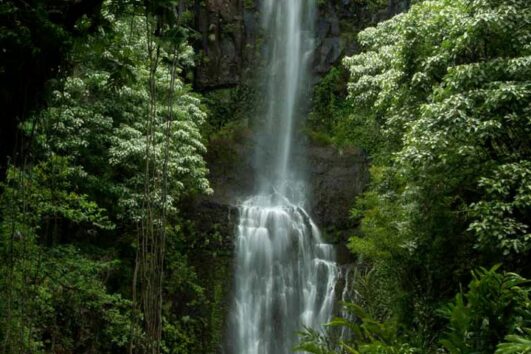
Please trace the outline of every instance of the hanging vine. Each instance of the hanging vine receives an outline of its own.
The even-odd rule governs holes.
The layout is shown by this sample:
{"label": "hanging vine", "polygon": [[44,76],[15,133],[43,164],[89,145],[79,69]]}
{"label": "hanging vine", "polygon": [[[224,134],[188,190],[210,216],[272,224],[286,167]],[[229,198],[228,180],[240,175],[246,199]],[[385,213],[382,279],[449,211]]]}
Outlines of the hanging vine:
{"label": "hanging vine", "polygon": [[[168,56],[170,60],[170,81],[167,90],[167,107],[160,107],[159,98],[164,90],[158,90],[157,83],[157,76],[161,61],[161,52],[160,37],[163,25],[160,18],[152,16],[153,9],[146,7],[145,17],[146,43],[149,71],[148,85],[149,101],[146,135],[144,177],[144,186],[141,223],[139,228],[137,253],[135,269],[133,280],[133,303],[137,304],[137,289],[139,285],[141,307],[146,338],[144,352],[159,353],[162,334],[162,313],[165,251],[166,245],[166,225],[169,189],[168,184],[168,165],[170,157],[170,146],[172,142],[172,125],[174,118],[173,110],[175,95],[175,87],[177,71],[177,54],[176,45],[172,44],[172,53]],[[156,135],[160,133],[158,126],[162,126],[162,156],[158,157],[158,143]],[[129,352],[133,351],[132,345]]]}

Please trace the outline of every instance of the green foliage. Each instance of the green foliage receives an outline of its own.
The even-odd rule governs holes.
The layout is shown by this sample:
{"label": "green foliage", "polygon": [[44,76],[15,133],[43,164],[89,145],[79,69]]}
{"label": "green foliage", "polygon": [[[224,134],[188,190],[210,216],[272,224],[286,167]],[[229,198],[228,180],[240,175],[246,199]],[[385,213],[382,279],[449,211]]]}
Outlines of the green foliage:
{"label": "green foliage", "polygon": [[82,40],[97,27],[106,25],[100,16],[100,8],[103,0],[82,0],[75,2],[52,2],[44,0],[10,1],[0,3],[0,47],[2,51],[0,58],[0,105],[2,109],[2,118],[0,132],[0,176],[4,178],[8,163],[8,156],[16,160],[14,152],[15,143],[19,147],[21,135],[18,129],[19,122],[26,120],[34,110],[44,108],[47,89],[47,80],[63,76],[68,65],[68,55],[76,41]]}
{"label": "green foliage", "polygon": [[246,84],[233,88],[226,88],[218,89],[205,93],[204,102],[209,114],[203,131],[205,136],[209,136],[216,135],[222,129],[227,126],[232,126],[244,123],[251,117],[255,115],[258,98],[256,94],[256,90]]}
{"label": "green foliage", "polygon": [[[84,174],[82,170],[71,166],[67,158],[52,155],[49,160],[40,163],[24,171],[13,167],[8,170],[6,180],[3,186],[4,192],[2,196],[4,203],[4,218],[13,222],[19,221],[37,230],[49,220],[61,219],[75,224],[92,227],[96,229],[112,229],[114,226],[105,215],[105,210],[101,208],[94,202],[88,199],[87,195],[79,193],[79,189],[74,184],[76,179],[82,178]],[[15,220],[21,217],[25,220]],[[22,193],[18,188],[23,188]]]}
{"label": "green foliage", "polygon": [[[68,53],[72,71],[59,80],[51,82],[47,106],[22,123],[19,130],[33,143],[23,165],[10,167],[0,195],[0,256],[4,261],[0,266],[0,347],[5,353],[26,352],[124,352],[131,342],[139,344],[138,351],[147,340],[141,327],[144,317],[131,302],[136,244],[132,236],[145,220],[145,205],[149,202],[156,208],[164,211],[164,218],[152,219],[154,226],[170,230],[178,224],[178,207],[183,195],[210,192],[206,166],[202,156],[206,151],[200,129],[206,118],[200,99],[180,77],[182,70],[192,65],[193,50],[185,41],[185,31],[177,25],[181,19],[175,18],[174,2],[161,1],[147,4],[146,8],[106,1],[101,11],[101,19],[108,25],[95,28]],[[163,308],[164,328],[163,351],[173,353],[202,352],[200,346],[205,314],[190,318],[206,301],[196,275],[177,244],[184,240],[168,230],[175,239],[168,243],[168,258],[164,270],[170,279],[165,283]],[[157,25],[157,38],[146,32],[148,20]],[[149,54],[157,56],[158,66],[150,66]],[[158,21],[146,16],[144,10],[156,13]],[[149,43],[157,43],[158,50],[150,52]],[[184,296],[190,296],[189,302],[178,305]],[[91,26],[81,21],[78,26]]]}
{"label": "green foliage", "polygon": [[[412,7],[411,11],[361,33],[360,40],[367,50],[363,53],[344,60],[351,72],[350,94],[356,106],[370,108],[384,119],[383,132],[392,144],[387,149],[398,152],[393,162],[408,179],[407,188],[420,196],[437,191],[440,199],[447,198],[446,204],[454,203],[454,208],[467,208],[478,221],[469,220],[470,229],[478,235],[478,247],[500,248],[504,253],[525,253],[528,247],[528,227],[526,223],[530,205],[525,191],[518,186],[527,184],[529,146],[528,142],[529,126],[525,118],[529,113],[530,92],[527,81],[530,77],[529,49],[526,43],[530,31],[517,25],[530,17],[529,10],[522,1],[510,1],[493,4],[484,1],[460,2],[429,1]],[[505,191],[493,189],[493,180],[508,186]]]}
{"label": "green foliage", "polygon": [[[355,6],[365,8],[372,14],[384,8],[388,4],[386,0],[354,0],[353,2]],[[319,6],[324,6],[328,3],[333,2],[330,0],[317,0],[318,7]]]}
{"label": "green foliage", "polygon": [[495,354],[522,354],[531,353],[531,329],[524,329],[525,335],[509,335],[505,338],[505,342],[498,344]]}
{"label": "green foliage", "polygon": [[399,336],[398,325],[395,319],[390,319],[382,322],[372,319],[360,306],[353,303],[344,303],[343,305],[347,314],[350,314],[351,319],[341,318],[336,318],[325,325],[330,329],[344,329],[340,338],[334,336],[331,330],[325,335],[311,329],[306,329],[300,335],[301,341],[294,350],[299,351],[303,351],[316,354],[348,353],[357,354],[407,354],[419,353],[418,350],[400,341]]}
{"label": "green foliage", "polygon": [[471,213],[476,220],[470,224],[469,229],[477,235],[481,244],[493,248],[500,248],[505,256],[511,253],[524,254],[529,252],[531,245],[531,235],[525,220],[520,219],[519,215],[527,215],[531,201],[531,194],[528,189],[531,184],[531,161],[520,161],[522,162],[503,164],[496,167],[493,172],[493,177],[480,178],[479,185],[485,192],[486,197],[479,202],[471,204]]}
{"label": "green foliage", "polygon": [[[358,37],[364,51],[343,60],[350,72],[348,89],[351,106],[349,115],[338,116],[336,125],[356,124],[352,117],[364,117],[375,130],[371,153],[374,162],[370,188],[357,202],[352,216],[361,221],[361,232],[350,239],[349,248],[375,267],[375,274],[396,289],[389,306],[401,324],[411,330],[425,352],[432,350],[444,321],[436,316],[437,308],[459,290],[460,283],[468,283],[470,271],[478,266],[502,262],[510,269],[528,274],[530,247],[529,225],[531,206],[529,125],[531,93],[530,28],[521,24],[530,22],[531,10],[525,0],[490,1],[486,0],[433,0],[416,3],[409,11],[361,32]],[[508,332],[500,329],[489,343],[490,353]],[[472,343],[467,352],[482,351],[478,343]],[[465,302],[455,315],[462,315],[469,304]],[[503,300],[495,305],[507,309],[511,306]],[[357,132],[348,139],[356,145]]]}
{"label": "green foliage", "polygon": [[[118,294],[109,294],[103,282],[103,278],[114,266],[112,262],[98,261],[93,261],[80,254],[71,246],[61,246],[46,251],[42,265],[42,278],[37,281],[35,292],[38,298],[31,304],[34,317],[32,322],[37,324],[34,328],[34,336],[38,338],[52,338],[43,342],[51,350],[81,352],[90,348],[99,351],[107,351],[113,348],[125,347],[129,343],[132,330],[130,301],[124,299]],[[41,324],[47,324],[44,328]]]}
{"label": "green foliage", "polygon": [[491,353],[495,350],[497,343],[501,342],[506,335],[513,335],[522,334],[523,329],[531,325],[531,302],[529,298],[530,287],[529,281],[513,273],[498,273],[499,265],[488,270],[483,268],[473,273],[473,278],[469,285],[469,289],[466,294],[461,293],[457,294],[454,302],[443,308],[442,313],[449,321],[448,330],[441,342],[450,353]]}
{"label": "green foliage", "polygon": [[0,327],[4,349],[8,352],[18,352],[45,353],[61,351],[72,352],[84,352],[88,351],[107,352],[126,347],[132,336],[141,334],[131,321],[131,303],[118,294],[109,292],[104,283],[105,278],[116,268],[116,262],[102,259],[92,260],[73,246],[61,246],[50,248],[38,246],[33,241],[36,235],[23,226],[15,226],[15,239],[7,232],[13,225],[5,220],[2,224],[2,239],[0,251],[4,260],[0,268],[3,275],[0,279],[1,291],[0,309],[3,315]]}
{"label": "green foliage", "polygon": [[379,131],[379,126],[373,114],[368,111],[353,110],[351,104],[347,100],[347,91],[348,73],[343,66],[339,66],[331,69],[314,88],[312,103],[312,110],[308,118],[307,128],[309,137],[316,142],[328,145],[332,144],[341,147],[355,146],[363,149],[371,154],[376,153],[382,143],[382,137]]}
{"label": "green foliage", "polygon": [[342,111],[347,107],[344,99],[348,93],[346,91],[347,73],[342,67],[333,67],[321,80],[318,85],[314,88],[312,101],[313,109],[308,119],[310,126],[321,131],[331,131],[336,122],[342,115]]}
{"label": "green foliage", "polygon": [[167,353],[175,353],[206,352],[204,345],[209,341],[203,338],[206,318],[199,315],[208,302],[204,287],[200,285],[197,273],[181,249],[186,241],[184,231],[180,226],[169,232],[168,247],[166,263],[166,277],[172,281],[166,282],[164,292],[168,295],[168,300],[165,305],[164,318],[162,352]]}
{"label": "green foliage", "polygon": [[117,262],[98,257],[90,259],[73,245],[56,245],[60,242],[88,239],[99,232],[114,230],[114,226],[103,209],[76,188],[75,181],[83,178],[84,174],[81,169],[72,167],[68,158],[51,155],[49,159],[26,169],[10,168],[2,188],[0,215],[0,255],[4,261],[0,266],[0,299],[2,346],[8,352],[42,352],[67,351],[82,352],[88,350],[107,352],[116,348],[123,348],[138,331],[133,331],[130,309],[131,304],[119,294],[108,291],[103,279],[116,268]]}
{"label": "green foliage", "polygon": [[[208,182],[205,177],[206,167],[201,155],[206,151],[198,127],[205,121],[205,115],[200,108],[200,102],[178,78],[172,80],[171,63],[175,61],[184,66],[190,61],[191,48],[183,43],[179,48],[179,53],[174,56],[161,50],[159,56],[164,65],[159,65],[155,73],[157,117],[154,126],[148,119],[150,101],[148,92],[150,71],[146,49],[147,43],[144,29],[146,20],[140,17],[120,20],[107,13],[109,21],[114,20],[114,31],[109,35],[97,36],[81,45],[79,54],[84,62],[77,70],[77,74],[67,78],[61,88],[54,91],[50,106],[36,117],[35,123],[27,122],[27,131],[37,130],[37,137],[44,156],[54,153],[68,156],[87,173],[88,188],[105,189],[99,193],[108,194],[115,198],[112,203],[119,219],[139,221],[144,195],[144,167],[148,162],[154,170],[166,170],[170,198],[166,199],[168,210],[173,210],[181,194],[195,190],[208,191]],[[153,199],[162,204],[160,192],[154,191]],[[158,185],[163,175],[153,176],[153,183]],[[169,163],[163,167],[166,158]],[[148,146],[151,153],[147,156]]]}
{"label": "green foliage", "polygon": [[334,345],[329,335],[323,334],[311,328],[306,328],[301,332],[299,334],[299,342],[293,349],[293,351],[298,352],[302,352],[316,354],[330,354],[337,353],[338,349]]}

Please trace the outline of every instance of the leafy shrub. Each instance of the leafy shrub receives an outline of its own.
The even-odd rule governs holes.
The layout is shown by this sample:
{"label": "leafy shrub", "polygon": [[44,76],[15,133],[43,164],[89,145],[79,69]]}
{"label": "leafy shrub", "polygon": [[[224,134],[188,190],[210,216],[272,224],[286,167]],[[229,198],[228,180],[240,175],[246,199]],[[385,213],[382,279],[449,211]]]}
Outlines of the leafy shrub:
{"label": "leafy shrub", "polygon": [[498,344],[495,354],[522,354],[531,353],[531,329],[525,329],[525,335],[509,335],[505,338],[505,342]]}
{"label": "leafy shrub", "polygon": [[[294,350],[299,351],[303,351],[316,354],[348,353],[359,354],[406,354],[421,353],[416,349],[401,341],[399,337],[398,322],[394,319],[390,319],[382,322],[372,319],[360,306],[353,303],[344,303],[343,305],[347,313],[353,315],[351,319],[341,318],[336,318],[327,324],[328,332],[324,334],[312,329],[306,329],[300,335],[301,340]],[[334,333],[334,329],[341,328],[347,329],[340,336]]]}
{"label": "leafy shrub", "polygon": [[[473,273],[473,278],[469,285],[466,294],[461,293],[457,294],[455,300],[440,311],[449,321],[448,330],[440,343],[451,353],[493,353],[498,343],[502,341],[505,336],[510,335],[506,338],[514,343],[519,335],[524,335],[523,329],[531,325],[531,302],[529,298],[530,287],[529,281],[516,274],[499,272],[499,266],[495,266],[490,269],[481,268]],[[509,350],[510,345],[500,345],[498,350]]]}

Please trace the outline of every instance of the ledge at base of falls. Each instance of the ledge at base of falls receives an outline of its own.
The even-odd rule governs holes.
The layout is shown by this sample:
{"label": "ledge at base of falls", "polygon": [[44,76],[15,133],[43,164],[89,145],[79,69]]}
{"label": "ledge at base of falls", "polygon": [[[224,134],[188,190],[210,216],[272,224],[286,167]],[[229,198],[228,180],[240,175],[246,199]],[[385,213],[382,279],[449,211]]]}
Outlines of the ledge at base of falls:
{"label": "ledge at base of falls", "polygon": [[[250,139],[240,137],[236,139],[223,139],[210,142],[209,152],[206,157],[210,173],[209,177],[214,193],[209,196],[200,196],[186,201],[182,209],[185,218],[193,222],[196,241],[207,249],[231,255],[233,251],[235,230],[238,220],[238,205],[253,193],[255,182],[255,169],[253,165],[253,145]],[[359,225],[349,217],[356,197],[362,193],[369,180],[368,166],[369,161],[363,152],[355,148],[340,150],[332,146],[309,142],[306,151],[308,191],[310,203],[307,207],[307,211],[323,233],[326,240],[333,243],[343,243]]]}

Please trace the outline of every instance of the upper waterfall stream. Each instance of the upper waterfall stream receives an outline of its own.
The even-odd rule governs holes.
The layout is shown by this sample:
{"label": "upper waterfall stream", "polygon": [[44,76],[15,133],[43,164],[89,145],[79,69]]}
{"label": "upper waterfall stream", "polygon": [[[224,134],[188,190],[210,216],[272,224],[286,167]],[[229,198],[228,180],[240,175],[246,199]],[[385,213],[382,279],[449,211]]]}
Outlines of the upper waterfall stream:
{"label": "upper waterfall stream", "polygon": [[338,275],[333,246],[323,243],[317,227],[303,208],[306,198],[304,191],[305,180],[298,161],[293,161],[293,150],[302,148],[295,135],[300,108],[306,105],[304,94],[309,85],[308,65],[312,55],[313,43],[314,0],[263,0],[262,5],[262,22],[266,38],[264,50],[266,63],[264,77],[266,106],[262,124],[257,135],[256,163],[258,176],[257,194],[240,205],[240,216],[236,242],[236,259],[234,300],[231,311],[230,348],[228,352],[238,354],[277,354],[290,353],[296,342],[297,334],[304,326],[316,328],[330,319],[335,299],[335,285]]}

